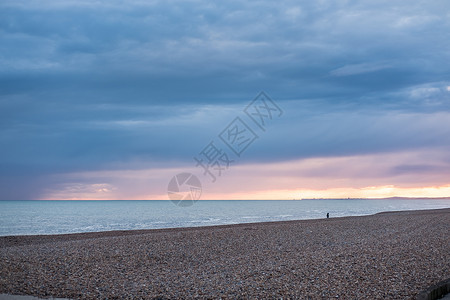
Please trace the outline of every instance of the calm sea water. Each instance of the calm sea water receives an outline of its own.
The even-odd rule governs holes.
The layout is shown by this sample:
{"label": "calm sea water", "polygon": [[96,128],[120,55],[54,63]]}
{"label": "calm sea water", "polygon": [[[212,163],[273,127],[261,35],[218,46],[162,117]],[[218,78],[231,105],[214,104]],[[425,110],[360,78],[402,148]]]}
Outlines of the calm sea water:
{"label": "calm sea water", "polygon": [[0,236],[15,235],[53,234],[120,230],[145,229],[200,226],[257,222],[324,218],[329,211],[331,217],[366,215],[384,211],[414,210],[422,209],[450,208],[450,200],[396,200],[320,200],[256,201],[199,201],[190,207],[178,207],[170,201],[0,201]]}

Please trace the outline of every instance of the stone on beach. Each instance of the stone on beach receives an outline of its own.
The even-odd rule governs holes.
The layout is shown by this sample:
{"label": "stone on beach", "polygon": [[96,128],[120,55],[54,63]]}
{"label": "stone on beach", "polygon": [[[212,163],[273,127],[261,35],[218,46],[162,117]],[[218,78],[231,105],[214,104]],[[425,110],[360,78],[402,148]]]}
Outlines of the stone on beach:
{"label": "stone on beach", "polygon": [[450,276],[450,209],[437,210],[383,213],[370,216],[217,226],[189,228],[89,233],[64,235],[0,237],[0,293],[33,295],[43,297],[57,297],[91,299],[106,298],[297,298],[322,299],[326,298],[359,299],[411,299],[422,290]]}

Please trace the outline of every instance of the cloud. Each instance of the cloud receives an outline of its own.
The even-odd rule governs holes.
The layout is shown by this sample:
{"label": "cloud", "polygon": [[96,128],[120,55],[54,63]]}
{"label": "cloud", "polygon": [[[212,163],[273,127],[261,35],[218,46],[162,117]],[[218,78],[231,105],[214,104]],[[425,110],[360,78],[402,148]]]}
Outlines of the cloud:
{"label": "cloud", "polygon": [[[50,108],[42,110],[39,122],[35,124],[18,123],[12,126],[12,121],[4,121],[10,128],[2,131],[2,166],[0,174],[24,176],[17,184],[8,184],[3,190],[5,195],[19,191],[22,184],[29,185],[35,175],[44,178],[55,172],[60,179],[62,174],[70,174],[74,172],[94,172],[98,170],[136,170],[152,168],[176,168],[182,166],[194,166],[194,158],[210,141],[214,141],[235,160],[238,164],[279,162],[318,157],[326,158],[406,151],[410,149],[450,149],[448,139],[444,138],[450,134],[449,112],[442,111],[433,113],[395,110],[379,107],[375,110],[369,107],[350,108],[341,103],[325,106],[315,101],[276,101],[284,111],[283,116],[271,122],[264,133],[241,112],[246,105],[190,105],[147,110],[142,107],[124,106],[93,107],[91,112],[82,109],[78,112],[73,110],[73,119],[64,115],[57,118],[51,113],[45,117]],[[239,116],[260,136],[241,157],[236,157],[217,136],[235,116]],[[415,170],[418,174],[424,170],[406,168],[412,163],[392,162],[393,173]],[[327,163],[319,175],[325,177],[327,172],[333,173],[333,166]],[[110,183],[99,180],[82,182],[83,186]],[[426,158],[415,157],[413,165],[421,164]],[[151,185],[155,188],[165,185],[163,177],[158,179],[159,185]],[[78,121],[82,113],[91,114],[82,122]],[[43,194],[35,184],[34,195]],[[65,181],[59,184],[64,192],[67,185]],[[75,181],[69,177],[67,181],[70,188]],[[34,115],[37,110],[31,110],[29,114]],[[362,163],[356,162],[349,165],[358,165]],[[52,181],[40,186],[45,187]]]}
{"label": "cloud", "polygon": [[334,70],[330,71],[330,75],[335,76],[347,76],[373,72],[389,68],[391,68],[391,66],[387,64],[377,63],[361,63],[363,64],[358,64],[348,65],[338,68]]}
{"label": "cloud", "polygon": [[[215,182],[200,168],[191,163],[176,167],[154,168],[138,170],[123,169],[69,173],[46,177],[47,190],[39,196],[45,199],[123,199],[167,199],[167,185],[172,177],[182,172],[189,172],[194,174],[202,181],[203,193],[202,199],[241,199],[245,198],[256,199],[285,199],[314,197],[313,193],[318,197],[332,197],[333,192],[339,197],[371,197],[418,196],[420,191],[429,193],[421,196],[444,196],[449,187],[448,182],[450,175],[450,157],[445,150],[421,150],[335,157],[309,158],[278,162],[246,163],[232,165],[219,176]],[[412,165],[416,162],[421,162],[421,165]]]}
{"label": "cloud", "polygon": [[[261,89],[266,91],[285,109],[285,115],[252,146],[241,163],[265,163],[317,157],[336,157],[427,148],[448,148],[449,70],[448,34],[450,22],[447,15],[449,3],[443,0],[424,3],[346,1],[225,2],[212,3],[204,0],[186,1],[47,1],[43,4],[31,1],[2,1],[0,8],[0,176],[14,175],[2,189],[1,198],[29,197],[40,192],[36,180],[43,175],[117,169],[146,169],[184,165],[226,126]],[[108,182],[82,182],[87,186]],[[32,192],[23,195],[22,186]]]}

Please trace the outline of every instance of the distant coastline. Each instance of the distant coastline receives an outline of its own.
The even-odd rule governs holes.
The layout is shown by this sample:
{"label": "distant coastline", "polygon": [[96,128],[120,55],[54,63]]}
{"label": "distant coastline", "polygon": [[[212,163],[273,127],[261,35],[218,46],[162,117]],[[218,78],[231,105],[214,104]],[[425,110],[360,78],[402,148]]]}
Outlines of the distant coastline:
{"label": "distant coastline", "polygon": [[310,198],[292,199],[295,200],[450,200],[450,197],[397,197],[377,198],[352,198],[348,197],[350,198]]}

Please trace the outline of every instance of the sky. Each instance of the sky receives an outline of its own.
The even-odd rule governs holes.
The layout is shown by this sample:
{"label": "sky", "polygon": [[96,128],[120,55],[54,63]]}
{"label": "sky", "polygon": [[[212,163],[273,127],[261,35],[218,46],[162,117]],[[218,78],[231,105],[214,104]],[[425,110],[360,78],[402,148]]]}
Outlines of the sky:
{"label": "sky", "polygon": [[[208,1],[204,0],[162,1],[61,1],[1,0],[0,5],[0,200],[35,199],[168,199],[168,184],[176,174],[191,173],[201,181],[203,199],[284,199],[368,197],[449,197],[450,190],[450,2],[446,0],[412,1],[385,0],[371,1]],[[231,135],[238,128],[247,128],[243,136]],[[236,153],[231,149],[238,144],[243,148]],[[259,109],[260,115],[251,114],[252,109]],[[258,126],[258,120],[265,122],[263,127]]]}

